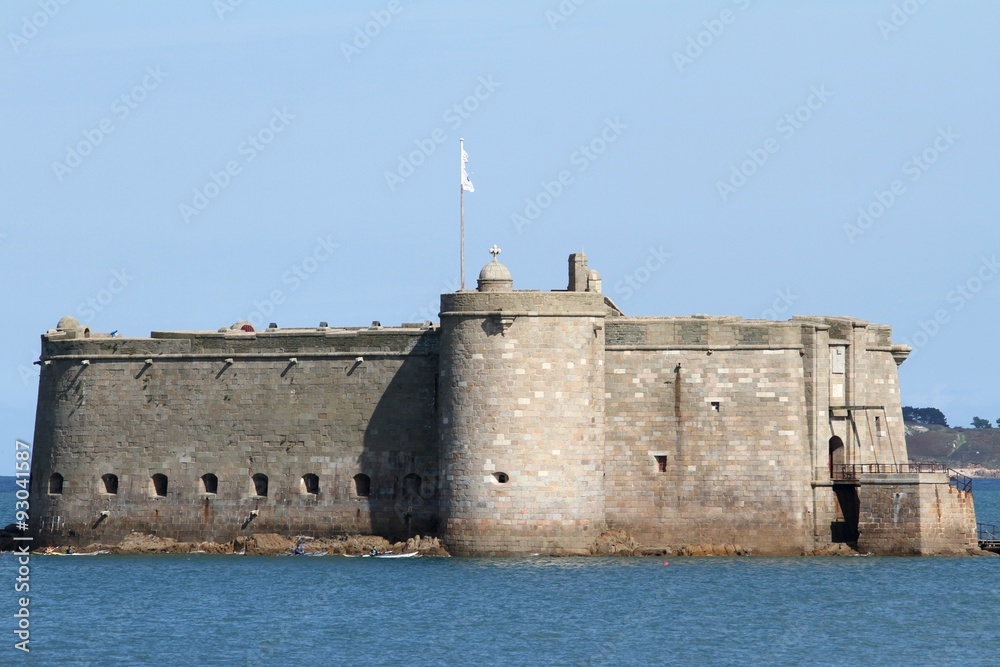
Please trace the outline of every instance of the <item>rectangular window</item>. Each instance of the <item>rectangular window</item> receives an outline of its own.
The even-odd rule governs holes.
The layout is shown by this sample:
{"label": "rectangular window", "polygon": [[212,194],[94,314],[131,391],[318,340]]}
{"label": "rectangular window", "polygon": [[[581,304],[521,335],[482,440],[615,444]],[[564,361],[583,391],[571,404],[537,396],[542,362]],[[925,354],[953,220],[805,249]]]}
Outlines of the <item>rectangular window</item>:
{"label": "rectangular window", "polygon": [[666,472],[667,460],[667,455],[654,455],[654,460],[655,458],[657,468],[657,472]]}
{"label": "rectangular window", "polygon": [[711,403],[711,407],[714,412],[719,412],[720,410],[720,402],[718,401],[712,401]]}

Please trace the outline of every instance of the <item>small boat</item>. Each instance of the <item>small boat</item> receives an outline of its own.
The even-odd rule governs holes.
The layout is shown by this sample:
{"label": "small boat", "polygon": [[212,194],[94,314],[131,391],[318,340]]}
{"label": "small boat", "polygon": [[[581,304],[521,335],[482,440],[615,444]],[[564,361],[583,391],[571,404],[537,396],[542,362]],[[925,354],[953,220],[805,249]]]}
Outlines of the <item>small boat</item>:
{"label": "small boat", "polygon": [[314,552],[290,553],[282,553],[276,555],[280,556],[324,556],[328,555],[329,551],[318,551]]}
{"label": "small boat", "polygon": [[347,557],[376,558],[412,558],[420,556],[419,552],[402,553],[398,554],[390,552],[384,552],[386,553],[353,555],[343,554]]}
{"label": "small boat", "polygon": [[105,555],[111,553],[109,550],[99,550],[98,551],[88,552],[79,552],[65,553],[56,551],[54,552],[41,552],[41,555],[56,556],[88,556]]}

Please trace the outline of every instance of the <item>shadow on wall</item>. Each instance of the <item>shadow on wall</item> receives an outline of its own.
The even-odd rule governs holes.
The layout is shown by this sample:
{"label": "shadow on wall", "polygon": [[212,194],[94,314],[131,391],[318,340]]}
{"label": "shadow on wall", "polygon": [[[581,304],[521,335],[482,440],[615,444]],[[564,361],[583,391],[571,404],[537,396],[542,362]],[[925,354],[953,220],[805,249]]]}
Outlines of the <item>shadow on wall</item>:
{"label": "shadow on wall", "polygon": [[367,505],[373,533],[392,539],[406,539],[417,534],[435,534],[438,527],[438,498],[437,355],[424,352],[405,357],[401,363],[396,359],[375,359],[362,361],[352,371],[364,383],[378,384],[370,374],[393,372],[384,365],[399,365],[378,399],[364,433],[363,452],[357,461],[358,473],[355,477],[355,492],[364,503],[363,492],[367,491]]}

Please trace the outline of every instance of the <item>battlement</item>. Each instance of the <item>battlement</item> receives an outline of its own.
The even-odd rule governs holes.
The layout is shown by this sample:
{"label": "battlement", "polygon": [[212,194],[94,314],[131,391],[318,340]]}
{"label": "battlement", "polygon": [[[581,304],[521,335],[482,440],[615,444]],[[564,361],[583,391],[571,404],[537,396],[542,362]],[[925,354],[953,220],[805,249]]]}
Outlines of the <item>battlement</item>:
{"label": "battlement", "polygon": [[433,324],[396,327],[357,327],[305,329],[269,329],[258,333],[227,329],[222,331],[154,331],[149,338],[128,338],[101,336],[82,338],[65,338],[58,335],[43,335],[41,361],[84,359],[94,360],[157,359],[191,359],[241,355],[257,358],[290,355],[327,357],[369,355],[433,355],[438,353],[439,328]]}

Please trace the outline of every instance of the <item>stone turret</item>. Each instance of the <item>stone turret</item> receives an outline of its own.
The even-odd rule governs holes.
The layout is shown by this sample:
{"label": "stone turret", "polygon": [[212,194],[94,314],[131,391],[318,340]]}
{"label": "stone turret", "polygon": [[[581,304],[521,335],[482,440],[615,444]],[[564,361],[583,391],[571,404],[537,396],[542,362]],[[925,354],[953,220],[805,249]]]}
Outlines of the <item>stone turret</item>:
{"label": "stone turret", "polygon": [[501,251],[495,244],[490,251],[493,256],[493,261],[483,267],[480,273],[477,286],[479,292],[509,292],[513,290],[513,281],[509,270],[503,265],[498,262],[497,257]]}
{"label": "stone turret", "polygon": [[547,553],[558,554],[585,553],[604,527],[603,443],[604,433],[604,303],[600,293],[583,291],[546,292],[498,290],[502,269],[510,286],[509,272],[497,263],[493,262],[482,270],[479,292],[460,292],[442,295],[442,333],[439,381],[443,536],[453,553],[470,555]]}

